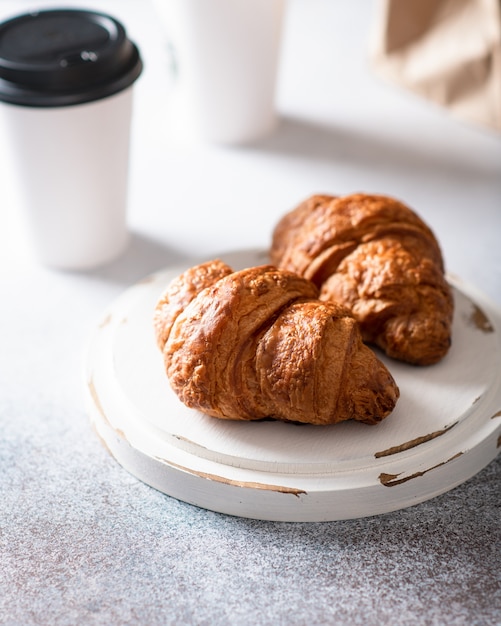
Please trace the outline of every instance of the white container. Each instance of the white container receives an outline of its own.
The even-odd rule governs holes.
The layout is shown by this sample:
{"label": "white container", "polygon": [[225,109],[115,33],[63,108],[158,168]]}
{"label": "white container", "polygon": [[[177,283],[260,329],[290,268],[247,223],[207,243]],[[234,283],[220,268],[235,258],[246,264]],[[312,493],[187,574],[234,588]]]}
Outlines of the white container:
{"label": "white container", "polygon": [[111,261],[123,251],[129,239],[126,218],[130,128],[131,124],[133,84],[143,68],[137,48],[128,40],[121,24],[105,14],[76,10],[49,10],[22,15],[0,24],[0,113],[20,203],[37,258],[42,264],[61,269],[89,269]]}
{"label": "white container", "polygon": [[164,23],[174,49],[176,67],[178,74],[179,123],[191,134],[205,141],[226,144],[246,143],[269,134],[276,126],[275,92],[284,12],[284,0],[154,0]]}
{"label": "white container", "polygon": [[83,269],[97,266],[116,258],[125,248],[129,238],[126,219],[129,141],[132,100],[132,87],[123,92],[95,102],[59,108],[33,108],[2,103],[1,112],[13,160],[15,181],[25,214],[26,227],[30,235],[37,258],[47,266],[70,269]]}

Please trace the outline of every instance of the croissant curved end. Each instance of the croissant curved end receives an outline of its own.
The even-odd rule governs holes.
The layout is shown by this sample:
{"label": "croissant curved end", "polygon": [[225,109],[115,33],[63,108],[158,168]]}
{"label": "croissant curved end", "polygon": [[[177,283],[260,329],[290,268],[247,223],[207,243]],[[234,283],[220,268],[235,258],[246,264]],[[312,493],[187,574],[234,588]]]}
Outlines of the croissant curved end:
{"label": "croissant curved end", "polygon": [[435,364],[442,360],[447,354],[452,343],[449,324],[446,317],[430,317],[423,313],[417,313],[412,315],[398,316],[389,320],[386,324],[384,330],[378,337],[376,342],[386,353],[390,358],[405,361],[411,364],[423,366]]}

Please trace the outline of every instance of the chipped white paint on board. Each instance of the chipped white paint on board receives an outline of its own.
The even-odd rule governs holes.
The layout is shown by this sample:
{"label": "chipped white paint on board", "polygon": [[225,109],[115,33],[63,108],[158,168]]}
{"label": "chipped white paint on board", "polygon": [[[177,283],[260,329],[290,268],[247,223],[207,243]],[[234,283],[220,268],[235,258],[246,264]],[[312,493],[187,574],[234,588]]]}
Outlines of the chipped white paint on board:
{"label": "chipped white paint on board", "polygon": [[[497,455],[501,430],[501,313],[481,295],[451,279],[456,303],[452,347],[445,360],[434,366],[421,368],[392,361],[380,354],[400,387],[401,396],[394,412],[377,427],[351,422],[326,427],[302,426],[271,421],[255,422],[229,422],[208,417],[182,405],[170,389],[163,367],[162,358],[153,338],[152,317],[154,306],[168,282],[184,268],[173,268],[154,274],[126,291],[107,311],[93,336],[87,356],[85,383],[90,414],[97,432],[117,460],[135,476],[167,494],[208,509],[252,518],[291,521],[325,521],[374,515],[416,504],[453,488],[475,474]],[[248,251],[222,257],[235,269],[268,262],[264,253]]]}

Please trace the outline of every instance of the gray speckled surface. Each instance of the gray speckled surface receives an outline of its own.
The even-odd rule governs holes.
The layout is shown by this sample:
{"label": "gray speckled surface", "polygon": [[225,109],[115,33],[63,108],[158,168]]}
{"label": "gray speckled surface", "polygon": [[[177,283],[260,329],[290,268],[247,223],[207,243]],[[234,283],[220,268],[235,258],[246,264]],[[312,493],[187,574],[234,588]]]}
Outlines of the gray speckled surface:
{"label": "gray speckled surface", "polygon": [[495,625],[501,620],[501,595],[499,569],[500,527],[499,483],[501,464],[498,460],[466,484],[434,500],[400,512],[374,518],[325,524],[290,524],[251,521],[212,513],[171,499],[139,483],[120,468],[94,438],[83,415],[75,415],[71,427],[56,410],[37,427],[32,420],[16,411],[10,415],[15,424],[2,424],[3,432],[10,431],[1,448],[2,503],[0,591],[0,622],[7,625],[50,624],[382,624],[414,624]]}

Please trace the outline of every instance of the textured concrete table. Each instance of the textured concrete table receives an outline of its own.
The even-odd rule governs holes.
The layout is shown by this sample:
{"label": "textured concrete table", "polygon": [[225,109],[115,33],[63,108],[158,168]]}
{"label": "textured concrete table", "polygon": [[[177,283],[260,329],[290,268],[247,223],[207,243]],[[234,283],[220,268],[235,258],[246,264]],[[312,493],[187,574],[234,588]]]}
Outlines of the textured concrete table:
{"label": "textured concrete table", "polygon": [[[120,17],[144,52],[146,72],[138,84],[131,178],[131,245],[123,257],[105,268],[85,273],[61,273],[39,267],[32,258],[7,181],[2,178],[0,230],[0,623],[6,626],[98,624],[302,625],[320,624],[493,626],[501,623],[500,528],[500,457],[468,482],[431,501],[384,516],[323,524],[288,524],[239,519],[199,509],[156,492],[125,472],[110,456],[92,431],[82,403],[82,363],[86,340],[105,307],[127,287],[149,273],[196,255],[210,257],[221,250],[266,246],[272,226],[280,214],[314,191],[347,192],[360,189],[390,193],[408,201],[430,222],[440,238],[449,269],[475,285],[501,306],[501,139],[452,120],[438,110],[377,82],[365,67],[366,37],[370,20],[369,3],[331,3],[319,0],[293,0],[288,17],[279,98],[284,121],[274,137],[246,149],[226,149],[173,142],[163,124],[169,93],[162,80],[165,62],[163,33],[147,3],[101,1],[101,8]],[[28,2],[3,1],[0,18],[23,9]],[[9,164],[1,160],[0,173]]]}

